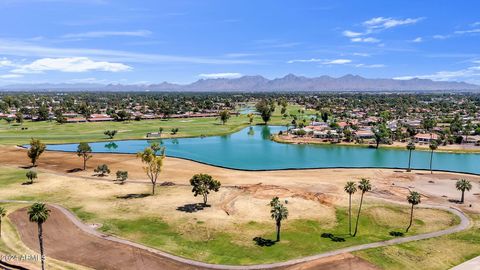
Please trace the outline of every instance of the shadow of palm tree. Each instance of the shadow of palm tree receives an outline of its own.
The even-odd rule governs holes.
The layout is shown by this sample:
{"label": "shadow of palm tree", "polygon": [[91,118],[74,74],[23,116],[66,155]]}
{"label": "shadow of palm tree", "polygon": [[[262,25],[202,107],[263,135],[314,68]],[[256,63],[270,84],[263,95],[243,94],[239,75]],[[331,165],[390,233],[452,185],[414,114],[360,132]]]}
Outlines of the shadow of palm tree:
{"label": "shadow of palm tree", "polygon": [[132,194],[120,195],[116,196],[116,198],[121,199],[131,199],[142,198],[150,196],[152,194],[146,193],[141,193],[139,194]]}

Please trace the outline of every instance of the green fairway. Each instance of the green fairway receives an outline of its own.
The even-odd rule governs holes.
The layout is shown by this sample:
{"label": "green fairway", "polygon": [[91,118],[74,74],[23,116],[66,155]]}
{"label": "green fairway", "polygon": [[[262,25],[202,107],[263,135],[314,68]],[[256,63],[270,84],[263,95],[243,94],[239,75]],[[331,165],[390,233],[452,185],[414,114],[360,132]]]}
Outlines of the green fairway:
{"label": "green fairway", "polygon": [[[31,138],[37,138],[46,143],[69,143],[82,142],[105,141],[109,140],[103,131],[110,130],[117,130],[118,132],[114,138],[115,140],[128,139],[140,139],[145,138],[148,132],[158,132],[159,128],[163,128],[162,138],[208,136],[229,134],[240,130],[249,125],[249,118],[245,115],[232,115],[225,125],[222,124],[219,118],[212,117],[200,118],[179,118],[164,120],[150,120],[115,122],[111,121],[107,122],[70,123],[60,124],[54,121],[44,121],[38,122],[26,121],[22,124],[13,123],[9,124],[4,120],[0,120],[0,145],[19,145],[28,143]],[[291,117],[283,118],[280,113],[281,107],[277,106],[275,111],[271,118],[270,125],[285,125],[292,121]],[[300,117],[309,118],[307,114],[313,114],[315,111],[308,110],[302,115],[297,111],[303,107],[296,105],[291,105],[286,108],[290,115],[297,115]],[[263,124],[261,117],[256,115],[252,124]],[[177,128],[180,130],[175,135],[171,134],[171,128]]]}
{"label": "green fairway", "polygon": [[[389,235],[390,231],[404,231],[405,220],[408,215],[408,207],[403,207],[391,205],[382,206],[378,205],[368,205],[360,219],[358,236],[354,237],[348,236],[348,220],[347,209],[337,207],[335,223],[315,220],[298,219],[284,222],[281,242],[275,243],[271,246],[260,246],[255,243],[254,237],[261,237],[265,239],[275,239],[275,228],[274,223],[260,223],[253,221],[242,224],[236,224],[234,228],[227,231],[211,229],[202,222],[184,222],[176,224],[168,224],[159,218],[144,218],[132,220],[120,219],[102,220],[103,226],[101,230],[105,232],[121,236],[146,245],[186,257],[211,263],[224,264],[252,264],[277,262],[311,255],[350,246],[392,239],[393,237]],[[406,236],[441,229],[458,224],[456,217],[446,212],[438,210],[423,210],[430,211],[428,215],[442,215],[437,224],[416,218],[412,229]],[[321,237],[322,233],[330,233],[345,240],[344,242],[336,242],[329,238]]]}
{"label": "green fairway", "polygon": [[470,214],[475,224],[468,230],[453,234],[435,238],[386,247],[371,249],[363,251],[355,252],[355,254],[385,269],[411,269],[440,270],[447,269],[480,255],[480,214]]}

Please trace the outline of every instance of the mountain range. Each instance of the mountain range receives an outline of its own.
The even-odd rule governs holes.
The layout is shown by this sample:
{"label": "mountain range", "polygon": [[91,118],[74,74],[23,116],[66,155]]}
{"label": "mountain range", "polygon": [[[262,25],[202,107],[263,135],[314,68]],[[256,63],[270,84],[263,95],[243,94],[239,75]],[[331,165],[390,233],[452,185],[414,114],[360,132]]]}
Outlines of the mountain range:
{"label": "mountain range", "polygon": [[480,91],[480,86],[463,82],[449,81],[433,81],[429,79],[420,79],[416,78],[408,80],[382,79],[370,79],[355,75],[347,75],[336,78],[328,76],[323,76],[311,78],[289,74],[281,78],[269,79],[258,75],[256,76],[244,76],[239,78],[229,79],[222,78],[212,79],[201,79],[190,84],[176,84],[165,82],[157,84],[93,84],[77,83],[69,84],[65,83],[59,84],[20,84],[1,86],[0,89],[6,91],[56,91],[60,90],[67,91],[177,91],[208,92],[237,91],[253,92],[270,91],[299,91],[303,92],[332,91]]}

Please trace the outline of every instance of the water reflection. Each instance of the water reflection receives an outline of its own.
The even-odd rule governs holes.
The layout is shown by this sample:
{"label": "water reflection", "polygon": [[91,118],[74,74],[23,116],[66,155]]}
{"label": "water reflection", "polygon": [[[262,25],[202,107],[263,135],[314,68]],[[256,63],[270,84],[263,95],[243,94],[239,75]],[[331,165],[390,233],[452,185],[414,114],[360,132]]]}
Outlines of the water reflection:
{"label": "water reflection", "polygon": [[117,144],[114,142],[110,142],[106,144],[103,146],[107,149],[111,151],[112,150],[114,150],[118,148],[118,144]]}

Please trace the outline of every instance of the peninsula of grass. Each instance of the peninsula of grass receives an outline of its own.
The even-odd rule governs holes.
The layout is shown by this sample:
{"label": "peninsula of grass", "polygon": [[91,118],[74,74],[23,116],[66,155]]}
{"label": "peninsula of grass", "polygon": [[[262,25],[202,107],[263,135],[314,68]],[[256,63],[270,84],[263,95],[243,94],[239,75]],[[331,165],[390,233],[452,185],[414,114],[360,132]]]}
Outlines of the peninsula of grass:
{"label": "peninsula of grass", "polygon": [[449,235],[391,246],[371,249],[355,252],[354,254],[383,268],[393,269],[391,270],[410,269],[441,270],[448,269],[480,255],[480,214],[469,214],[473,221],[473,226],[467,230]]}

